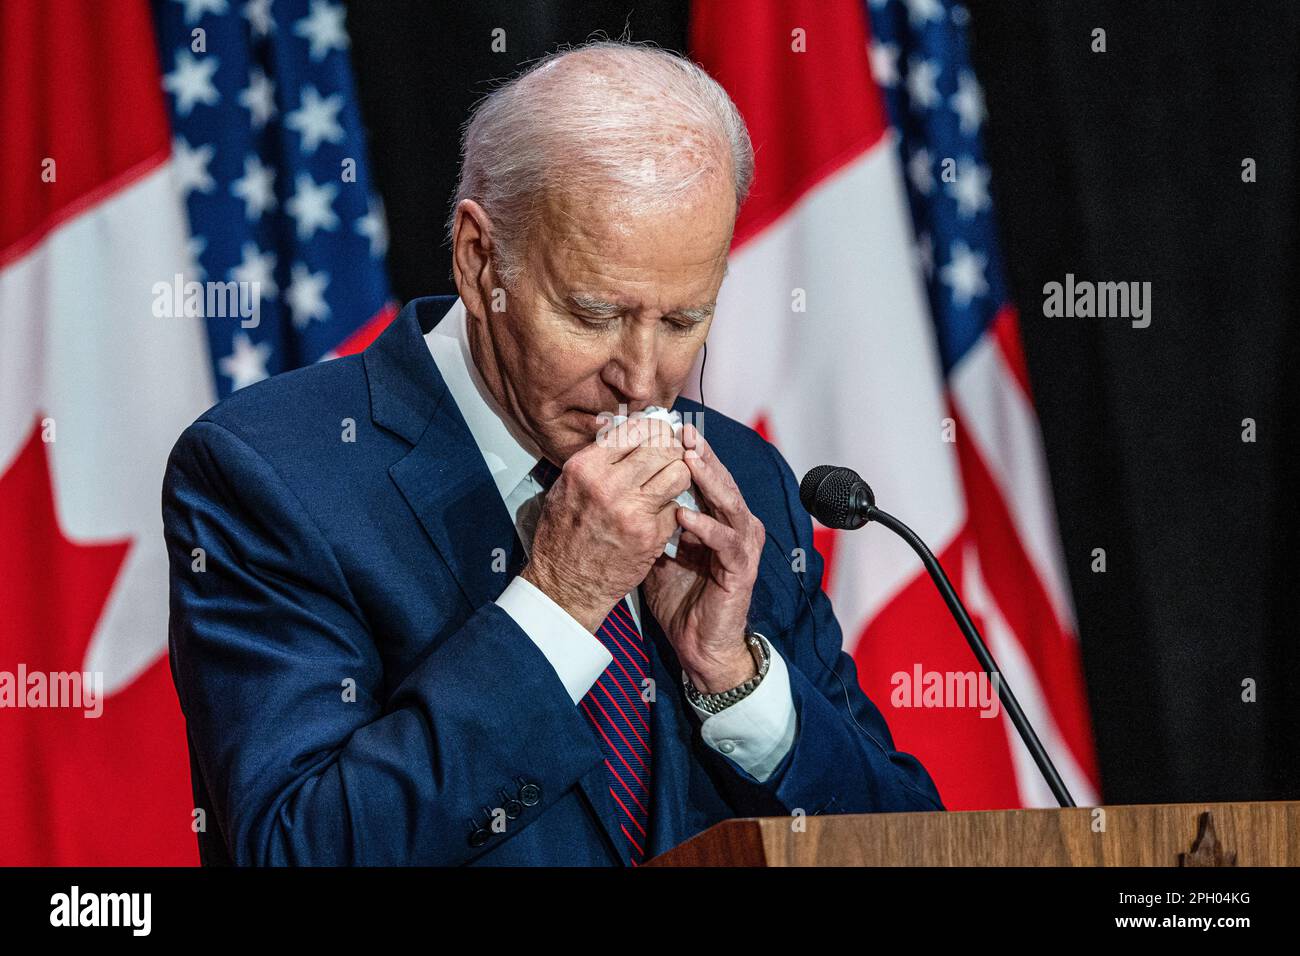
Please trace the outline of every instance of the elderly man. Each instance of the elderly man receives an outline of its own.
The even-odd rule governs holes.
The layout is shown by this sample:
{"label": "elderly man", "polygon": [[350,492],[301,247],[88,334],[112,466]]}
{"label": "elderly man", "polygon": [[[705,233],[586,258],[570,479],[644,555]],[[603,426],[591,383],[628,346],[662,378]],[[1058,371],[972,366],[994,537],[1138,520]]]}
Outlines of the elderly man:
{"label": "elderly man", "polygon": [[[166,472],[163,506],[172,577],[171,662],[189,739],[196,806],[206,811],[198,842],[205,863],[635,865],[727,817],[943,809],[930,777],[914,758],[896,751],[882,716],[862,692],[820,581],[822,568],[789,466],[752,430],[679,396],[712,322],[736,215],[752,178],[753,156],[742,120],[723,90],[692,63],[663,51],[601,42],[550,57],[483,100],[466,132],[460,186],[450,225],[457,298],[413,300],[365,353],[291,373],[243,390],[208,412],[180,437]],[[690,414],[684,427],[639,414],[652,405]],[[700,510],[676,503],[690,489]]]}

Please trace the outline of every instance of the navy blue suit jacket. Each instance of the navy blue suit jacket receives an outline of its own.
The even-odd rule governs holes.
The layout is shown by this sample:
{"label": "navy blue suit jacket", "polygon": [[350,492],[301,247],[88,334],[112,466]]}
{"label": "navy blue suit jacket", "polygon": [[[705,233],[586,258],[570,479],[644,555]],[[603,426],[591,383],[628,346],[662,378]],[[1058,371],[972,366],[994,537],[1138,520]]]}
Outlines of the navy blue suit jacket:
{"label": "navy blue suit jacket", "polygon": [[[171,572],[170,662],[187,728],[195,805],[206,812],[199,850],[206,864],[488,864],[617,865],[627,860],[596,737],[542,652],[494,601],[525,560],[524,550],[488,469],[421,336],[441,318],[455,299],[415,299],[364,353],[292,372],[243,389],[211,409],[182,434],[170,457],[163,490],[163,512]],[[653,782],[648,854],[658,854],[727,817],[944,809],[931,779],[916,759],[895,749],[885,721],[861,689],[821,582],[822,566],[791,470],[776,450],[752,430],[709,409],[699,424],[769,536],[751,606],[751,625],[771,640],[787,662],[798,724],[794,746],[769,779],[761,783],[701,741],[698,719],[682,695],[679,660],[652,615],[642,612],[657,694],[652,709]],[[796,547],[808,555],[805,573],[790,568]],[[680,399],[676,408],[698,414],[700,405]]]}

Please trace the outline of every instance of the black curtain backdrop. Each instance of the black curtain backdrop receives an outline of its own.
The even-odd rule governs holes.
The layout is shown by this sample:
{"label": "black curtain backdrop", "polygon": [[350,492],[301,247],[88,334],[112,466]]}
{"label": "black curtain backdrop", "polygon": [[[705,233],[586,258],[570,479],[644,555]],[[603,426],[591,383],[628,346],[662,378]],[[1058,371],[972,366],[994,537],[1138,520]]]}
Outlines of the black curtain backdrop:
{"label": "black curtain backdrop", "polygon": [[[1046,447],[1077,612],[1106,800],[1110,803],[1300,798],[1299,640],[1292,619],[1300,522],[1294,501],[1298,348],[1296,331],[1297,113],[1300,108],[1300,4],[1217,2],[995,2],[971,3],[973,55],[990,111],[986,134],[995,203]],[[376,173],[391,229],[390,268],[399,298],[454,291],[443,230],[455,184],[460,130],[474,101],[531,59],[601,31],[684,51],[690,10],[686,0],[483,2],[468,6],[354,0],[348,4],[355,70]],[[1043,286],[1069,274],[1080,280],[1152,283],[1151,325],[1137,330],[1125,319],[1045,318]],[[1242,182],[1242,160],[1255,160],[1257,181]],[[1243,418],[1255,421],[1256,441],[1243,442]],[[1091,50],[1098,28],[1105,30],[1106,53]],[[492,52],[496,29],[504,30],[506,52]],[[1256,702],[1243,701],[1243,681],[1254,681]],[[1092,570],[1098,548],[1105,551],[1105,573]]]}
{"label": "black curtain backdrop", "polygon": [[[994,198],[1047,451],[1080,626],[1106,796],[1114,802],[1295,798],[1300,792],[1295,689],[1300,678],[1291,605],[1296,595],[1296,339],[1297,112],[1300,108],[1300,5],[1294,3],[1118,2],[986,3],[972,7],[976,70],[986,90]],[[1043,286],[1069,273],[1081,279],[1152,282],[1151,326],[1138,330],[1122,319],[1044,318]],[[1107,572],[1091,571],[1093,548],[1106,549]],[[1093,29],[1106,30],[1106,53],[1092,53]],[[1243,418],[1256,422],[1256,442],[1242,442]],[[1243,159],[1256,162],[1257,182],[1243,183]],[[1246,679],[1256,681],[1257,703],[1241,700]]]}

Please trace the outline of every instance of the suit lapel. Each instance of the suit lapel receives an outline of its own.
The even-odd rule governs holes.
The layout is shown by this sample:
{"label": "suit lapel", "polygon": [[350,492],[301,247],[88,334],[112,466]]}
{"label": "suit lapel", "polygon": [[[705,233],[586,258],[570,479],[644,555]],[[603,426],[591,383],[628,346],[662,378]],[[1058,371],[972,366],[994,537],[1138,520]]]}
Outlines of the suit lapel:
{"label": "suit lapel", "polygon": [[[580,779],[579,785],[607,840],[607,849],[625,866],[631,866],[630,848],[621,830],[621,812],[614,802],[610,789],[609,775],[603,759]],[[599,749],[600,745],[593,734],[593,744]]]}
{"label": "suit lapel", "polygon": [[[389,468],[389,473],[474,610],[496,599],[526,561],[526,554],[511,518],[461,412],[451,398],[422,337],[450,307],[455,298],[414,299],[365,353],[373,421],[413,443],[411,451]],[[579,779],[579,786],[608,840],[608,849],[626,865],[630,860],[603,760]],[[593,733],[593,749],[600,750]]]}
{"label": "suit lapel", "polygon": [[390,467],[390,476],[406,499],[473,609],[495,600],[524,559],[523,548],[509,514],[470,431],[448,391],[422,337],[455,299],[419,299],[409,304],[365,354],[373,421],[413,443],[409,453]]}
{"label": "suit lapel", "polygon": [[512,521],[479,450],[453,401],[441,403],[419,443],[389,471],[472,607],[476,609],[498,597],[513,574],[522,567],[526,557]]}

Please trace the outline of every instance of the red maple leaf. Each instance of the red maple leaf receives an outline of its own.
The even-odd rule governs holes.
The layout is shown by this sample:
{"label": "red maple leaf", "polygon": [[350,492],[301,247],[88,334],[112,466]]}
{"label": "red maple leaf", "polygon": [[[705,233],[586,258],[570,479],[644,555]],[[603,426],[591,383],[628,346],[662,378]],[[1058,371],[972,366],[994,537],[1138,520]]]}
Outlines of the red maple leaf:
{"label": "red maple leaf", "polygon": [[[197,848],[190,826],[192,804],[183,721],[164,654],[131,682],[104,699],[100,717],[86,717],[82,708],[0,708],[0,865],[184,865],[197,863]],[[31,672],[82,672],[89,644],[132,542],[78,545],[65,539],[58,521],[45,446],[37,427],[0,482],[0,670],[17,676],[20,664]]]}

